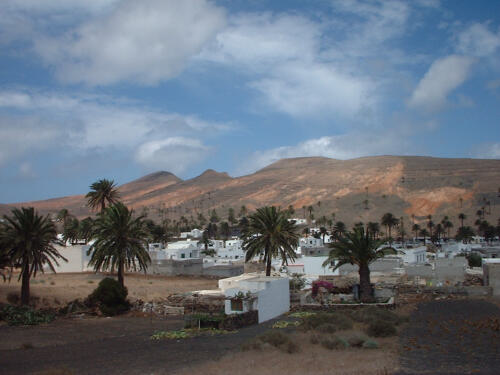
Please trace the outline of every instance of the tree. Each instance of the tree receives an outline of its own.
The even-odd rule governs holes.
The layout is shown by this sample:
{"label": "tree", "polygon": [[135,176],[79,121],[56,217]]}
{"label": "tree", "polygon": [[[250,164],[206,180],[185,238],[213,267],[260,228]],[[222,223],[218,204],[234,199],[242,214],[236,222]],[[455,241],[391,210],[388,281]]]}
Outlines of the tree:
{"label": "tree", "polygon": [[380,231],[380,227],[379,223],[375,222],[369,222],[367,225],[367,232],[372,238],[373,239],[378,238],[378,234]]}
{"label": "tree", "polygon": [[458,216],[458,217],[461,222],[461,227],[464,227],[464,220],[467,218],[465,214],[464,213],[460,213]]}
{"label": "tree", "polygon": [[120,197],[115,184],[113,180],[101,179],[90,185],[91,191],[86,195],[87,201],[87,205],[94,210],[100,209],[100,212],[103,212],[106,207],[106,204],[110,205],[114,204],[118,202]]}
{"label": "tree", "polygon": [[202,237],[199,242],[198,240],[198,245],[204,245],[204,249],[202,252],[204,255],[209,256],[213,256],[216,254],[215,250],[211,249],[213,250],[209,251],[209,246],[213,245],[212,244],[211,240],[210,242],[210,237],[208,231],[209,230],[204,230],[202,234]]}
{"label": "tree", "polygon": [[413,224],[412,229],[412,230],[415,234],[415,240],[418,236],[418,232],[419,232],[421,228],[419,224]]}
{"label": "tree", "polygon": [[465,243],[469,242],[473,237],[474,233],[473,229],[469,226],[461,226],[458,230],[455,238],[459,241],[463,241]]}
{"label": "tree", "polygon": [[426,237],[429,237],[429,232],[424,228],[420,230],[419,235],[422,237],[424,237],[424,246],[426,242]]}
{"label": "tree", "polygon": [[333,230],[333,234],[334,236],[337,240],[341,237],[343,236],[343,235],[346,231],[346,225],[341,221],[337,221],[334,226]]}
{"label": "tree", "polygon": [[378,259],[383,257],[388,254],[397,252],[393,248],[387,247],[379,249],[384,240],[375,240],[367,233],[365,233],[364,228],[358,227],[351,232],[347,232],[344,236],[340,238],[338,242],[329,244],[331,249],[328,257],[323,264],[324,268],[335,261],[337,262],[333,268],[335,270],[343,265],[347,264],[358,265],[359,271],[361,300],[367,302],[372,300],[372,289],[370,279],[370,273],[369,264]]}
{"label": "tree", "polygon": [[89,242],[93,235],[93,230],[94,222],[92,218],[88,217],[80,221],[80,222],[78,230],[79,234],[79,238],[84,240],[86,245]]}
{"label": "tree", "polygon": [[57,231],[55,226],[48,216],[39,216],[33,207],[28,208],[24,208],[12,210],[12,216],[4,216],[5,223],[4,228],[0,234],[0,244],[10,260],[11,266],[15,266],[20,268],[19,280],[22,280],[21,293],[21,302],[24,306],[29,303],[30,295],[30,281],[31,277],[36,277],[37,272],[44,272],[43,268],[45,264],[55,273],[54,264],[59,265],[58,258],[67,261],[57,250],[54,245],[60,243],[57,237]]}
{"label": "tree", "polygon": [[224,240],[227,240],[231,234],[231,229],[228,223],[226,222],[222,222],[220,226],[220,233]]}
{"label": "tree", "polygon": [[322,237],[323,245],[325,242],[325,237],[327,233],[328,235],[327,229],[324,227],[320,227],[320,233]]}
{"label": "tree", "polygon": [[80,224],[77,218],[69,218],[64,225],[63,232],[63,238],[65,242],[69,242],[70,244],[74,244],[78,241],[79,237],[79,228]]}
{"label": "tree", "polygon": [[298,246],[299,236],[296,232],[296,227],[294,223],[287,220],[286,214],[278,208],[268,206],[257,209],[257,211],[249,217],[249,225],[242,235],[243,243],[243,248],[246,252],[245,260],[248,262],[254,257],[264,252],[264,261],[266,264],[266,276],[270,276],[272,258],[280,256],[284,264],[288,264],[289,259],[295,260],[296,256],[295,250]]}
{"label": "tree", "polygon": [[248,213],[248,211],[245,205],[242,205],[239,212],[238,217],[246,217]]}
{"label": "tree", "polygon": [[63,208],[64,209],[59,210],[57,214],[57,220],[62,223],[63,227],[64,228],[69,218],[73,217],[72,216],[67,209]]}
{"label": "tree", "polygon": [[210,214],[210,218],[209,220],[210,222],[215,224],[216,223],[220,221],[220,219],[215,209],[213,209]]}
{"label": "tree", "polygon": [[229,208],[228,213],[228,221],[231,225],[231,226],[237,223],[237,219],[235,217],[234,210],[233,208]]}
{"label": "tree", "polygon": [[115,203],[100,213],[98,218],[95,223],[95,241],[87,253],[91,255],[89,265],[94,267],[95,272],[111,270],[112,273],[116,268],[118,272],[118,282],[124,287],[124,272],[129,269],[146,271],[151,260],[146,249],[148,234],[144,224],[142,215],[133,219],[133,210],[129,210],[123,203]]}
{"label": "tree", "polygon": [[391,213],[387,213],[382,216],[381,220],[381,224],[385,226],[386,228],[386,234],[389,239],[392,237],[391,234],[391,229],[398,224],[399,220]]}

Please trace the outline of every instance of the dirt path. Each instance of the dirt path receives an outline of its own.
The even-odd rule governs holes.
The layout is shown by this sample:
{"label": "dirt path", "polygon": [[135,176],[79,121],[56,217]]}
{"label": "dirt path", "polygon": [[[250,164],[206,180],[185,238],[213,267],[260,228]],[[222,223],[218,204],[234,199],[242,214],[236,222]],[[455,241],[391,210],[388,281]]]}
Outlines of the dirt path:
{"label": "dirt path", "polygon": [[[120,317],[108,319],[104,318],[75,321],[58,321],[44,326],[32,327],[16,327],[0,326],[0,335],[2,343],[0,347],[0,374],[7,374],[147,374],[167,374],[175,370],[204,361],[218,358],[230,351],[238,348],[244,342],[268,329],[272,325],[273,321],[243,329],[237,333],[210,337],[200,337],[176,341],[170,340],[154,341],[150,340],[151,334],[158,330],[176,329],[182,327],[183,322],[178,319],[151,321],[147,318]],[[22,344],[31,344],[34,348],[22,349]]]}
{"label": "dirt path", "polygon": [[498,374],[500,370],[500,308],[494,304],[481,300],[456,300],[454,301],[435,301],[421,304],[412,315],[410,323],[400,336],[401,353],[400,362],[402,370],[401,374],[427,373],[432,374]]}

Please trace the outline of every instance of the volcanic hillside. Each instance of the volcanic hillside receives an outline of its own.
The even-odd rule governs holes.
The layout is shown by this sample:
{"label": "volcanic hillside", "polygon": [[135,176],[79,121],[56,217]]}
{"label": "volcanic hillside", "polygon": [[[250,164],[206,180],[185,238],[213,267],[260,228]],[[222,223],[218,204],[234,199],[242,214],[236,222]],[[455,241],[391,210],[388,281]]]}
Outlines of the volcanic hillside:
{"label": "volcanic hillside", "polygon": [[[436,223],[446,214],[458,225],[457,214],[463,211],[468,217],[468,224],[472,224],[477,210],[485,207],[486,219],[495,224],[500,215],[500,160],[453,159],[422,157],[381,156],[353,159],[345,161],[319,157],[283,159],[250,175],[236,178],[209,169],[199,176],[183,181],[169,172],[156,172],[119,187],[123,202],[137,210],[147,212],[152,219],[196,215],[201,212],[206,216],[209,211],[215,208],[220,216],[225,217],[228,209],[232,207],[237,213],[243,204],[250,210],[266,205],[294,206],[298,217],[304,216],[304,207],[312,206],[314,217],[326,216],[330,219],[335,212],[335,219],[351,224],[360,221],[379,221],[384,212],[391,212],[396,216],[415,217],[417,221],[422,220],[428,215],[434,215]],[[42,201],[22,203],[14,206],[33,206],[45,213],[55,213],[64,207],[79,218],[90,214],[85,204],[84,195],[79,195]]]}

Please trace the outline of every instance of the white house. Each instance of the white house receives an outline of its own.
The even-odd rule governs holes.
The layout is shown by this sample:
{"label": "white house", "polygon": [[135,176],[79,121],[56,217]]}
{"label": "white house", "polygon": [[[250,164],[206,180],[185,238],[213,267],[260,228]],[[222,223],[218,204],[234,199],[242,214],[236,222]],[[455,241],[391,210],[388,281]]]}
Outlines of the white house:
{"label": "white house", "polygon": [[[93,270],[93,268],[89,268],[88,263],[91,257],[86,254],[91,245],[73,245],[65,246],[55,245],[57,251],[68,260],[66,262],[63,260],[58,260],[59,266],[52,262],[54,266],[56,273],[71,273],[88,271]],[[45,271],[50,272],[50,268],[46,265],[44,268]]]}
{"label": "white house", "polygon": [[307,224],[307,220],[302,218],[291,218],[287,220],[291,222],[293,221],[296,225],[305,225]]}
{"label": "white house", "polygon": [[156,259],[183,259],[200,258],[200,251],[197,245],[197,241],[192,241],[189,239],[182,241],[171,242],[167,244],[167,248],[163,250],[156,252]]}
{"label": "white house", "polygon": [[328,267],[323,267],[323,263],[325,262],[328,257],[326,256],[304,256],[296,258],[294,261],[289,261],[288,267],[286,267],[289,274],[295,274],[293,273],[303,274],[309,276],[332,275],[340,275],[340,270],[338,269],[332,272],[332,267],[333,263],[330,263]]}
{"label": "white house", "polygon": [[233,259],[235,260],[240,259],[244,259],[245,253],[242,247],[243,241],[238,239],[233,239],[231,240],[227,240],[224,247],[216,249],[218,258]]}
{"label": "white house", "polygon": [[316,248],[321,247],[323,246],[323,242],[321,238],[317,238],[310,236],[309,236],[305,238],[300,238],[299,242],[299,246],[303,248]]}
{"label": "white house", "polygon": [[397,250],[398,254],[397,256],[401,258],[404,264],[424,264],[426,261],[426,253],[427,249],[424,245],[416,248],[403,248]]}
{"label": "white house", "polygon": [[[254,310],[258,310],[258,322],[261,323],[276,317],[289,311],[290,307],[289,278],[285,277],[272,277],[262,276],[258,274],[243,274],[239,276],[218,280],[219,288],[226,297],[225,306],[225,314],[238,314]],[[234,298],[241,295],[244,298]]]}
{"label": "white house", "polygon": [[203,230],[197,229],[196,228],[188,232],[181,232],[180,237],[181,238],[193,238],[197,239],[202,237],[203,233]]}

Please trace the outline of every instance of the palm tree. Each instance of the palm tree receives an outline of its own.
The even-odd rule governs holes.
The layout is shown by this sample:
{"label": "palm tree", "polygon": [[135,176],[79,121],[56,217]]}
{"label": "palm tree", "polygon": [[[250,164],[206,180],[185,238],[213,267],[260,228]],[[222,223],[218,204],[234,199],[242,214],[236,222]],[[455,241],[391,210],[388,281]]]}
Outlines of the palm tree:
{"label": "palm tree", "polygon": [[412,230],[415,234],[415,240],[418,236],[418,232],[419,232],[421,228],[420,229],[420,225],[416,224],[413,224],[412,229]]}
{"label": "palm tree", "polygon": [[424,237],[424,246],[426,242],[426,237],[430,236],[429,235],[429,232],[424,228],[420,230],[419,235],[423,237]]}
{"label": "palm tree", "polygon": [[116,203],[100,213],[98,218],[95,223],[95,242],[90,248],[88,252],[91,256],[89,265],[93,266],[96,273],[100,270],[106,271],[111,269],[112,273],[116,268],[118,272],[118,282],[124,287],[124,273],[126,269],[141,270],[146,271],[148,264],[151,260],[146,249],[148,234],[145,227],[142,216],[133,219],[133,210],[129,211],[127,207],[121,203]]}
{"label": "palm tree", "polygon": [[334,235],[336,239],[338,239],[343,236],[347,229],[345,225],[342,221],[337,221],[334,226],[333,229],[333,235]]}
{"label": "palm tree", "polygon": [[320,233],[322,236],[323,245],[325,242],[325,237],[327,233],[328,235],[327,229],[324,227],[320,227]]}
{"label": "palm tree", "polygon": [[43,268],[45,264],[55,273],[54,264],[59,265],[57,260],[60,259],[67,261],[57,250],[54,245],[59,243],[57,236],[57,231],[55,226],[48,216],[39,216],[33,207],[27,208],[22,207],[21,210],[17,209],[12,210],[12,217],[4,216],[5,223],[4,228],[0,234],[0,244],[10,260],[12,266],[22,268],[18,278],[22,280],[21,293],[21,302],[24,306],[29,303],[30,295],[30,280],[32,276],[36,277],[37,272],[44,272]]}
{"label": "palm tree", "polygon": [[465,214],[464,213],[460,213],[458,216],[458,217],[461,222],[461,226],[463,229],[464,225],[464,220],[467,218]]}
{"label": "palm tree", "polygon": [[80,221],[79,230],[78,228],[79,233],[79,237],[84,240],[86,245],[88,242],[92,238],[93,232],[93,228],[94,222],[92,218],[88,217]]}
{"label": "palm tree", "polygon": [[390,247],[379,249],[384,240],[374,240],[367,232],[366,235],[363,227],[357,227],[351,232],[347,232],[344,237],[340,238],[339,242],[328,244],[331,249],[328,257],[323,264],[323,267],[330,265],[333,261],[337,261],[336,265],[332,268],[335,270],[345,264],[358,265],[359,269],[360,287],[361,297],[362,301],[370,301],[372,298],[372,289],[370,279],[370,273],[369,264],[378,259],[390,253],[397,253]]}
{"label": "palm tree", "polygon": [[280,256],[284,264],[288,264],[289,259],[295,260],[296,256],[295,250],[298,246],[299,236],[296,232],[296,225],[292,222],[288,221],[285,213],[273,206],[271,207],[267,206],[258,209],[254,214],[249,217],[249,225],[242,235],[243,243],[243,248],[246,252],[246,263],[254,257],[264,252],[264,261],[266,264],[266,276],[270,276],[272,258]]}
{"label": "palm tree", "polygon": [[369,222],[367,225],[367,233],[369,233],[372,238],[373,239],[378,238],[378,234],[380,231],[380,226],[378,222]]}
{"label": "palm tree", "polygon": [[215,252],[216,251],[210,252],[209,251],[209,246],[213,244],[211,243],[209,235],[208,230],[205,229],[202,234],[202,237],[199,242],[198,240],[198,245],[202,245],[204,246],[204,250],[201,252],[208,256],[213,256]]}
{"label": "palm tree", "polygon": [[427,226],[429,229],[430,236],[432,239],[433,234],[434,222],[432,220],[432,215],[428,215],[427,218],[428,219]]}
{"label": "palm tree", "polygon": [[397,225],[399,221],[392,213],[387,213],[383,215],[381,219],[381,224],[385,226],[386,226],[386,235],[388,230],[388,237],[390,240],[391,236],[391,228]]}
{"label": "palm tree", "polygon": [[69,242],[70,244],[74,244],[78,241],[79,237],[79,229],[80,223],[78,219],[76,218],[69,218],[71,219],[67,219],[63,229],[63,238],[65,242]]}
{"label": "palm tree", "polygon": [[120,197],[115,184],[113,180],[101,179],[90,185],[91,191],[86,195],[87,201],[87,205],[94,210],[100,209],[100,212],[103,212],[106,207],[106,204],[110,205],[114,204],[118,202]]}
{"label": "palm tree", "polygon": [[63,228],[66,224],[69,218],[73,217],[72,216],[67,209],[64,208],[57,212],[57,220],[63,223]]}

